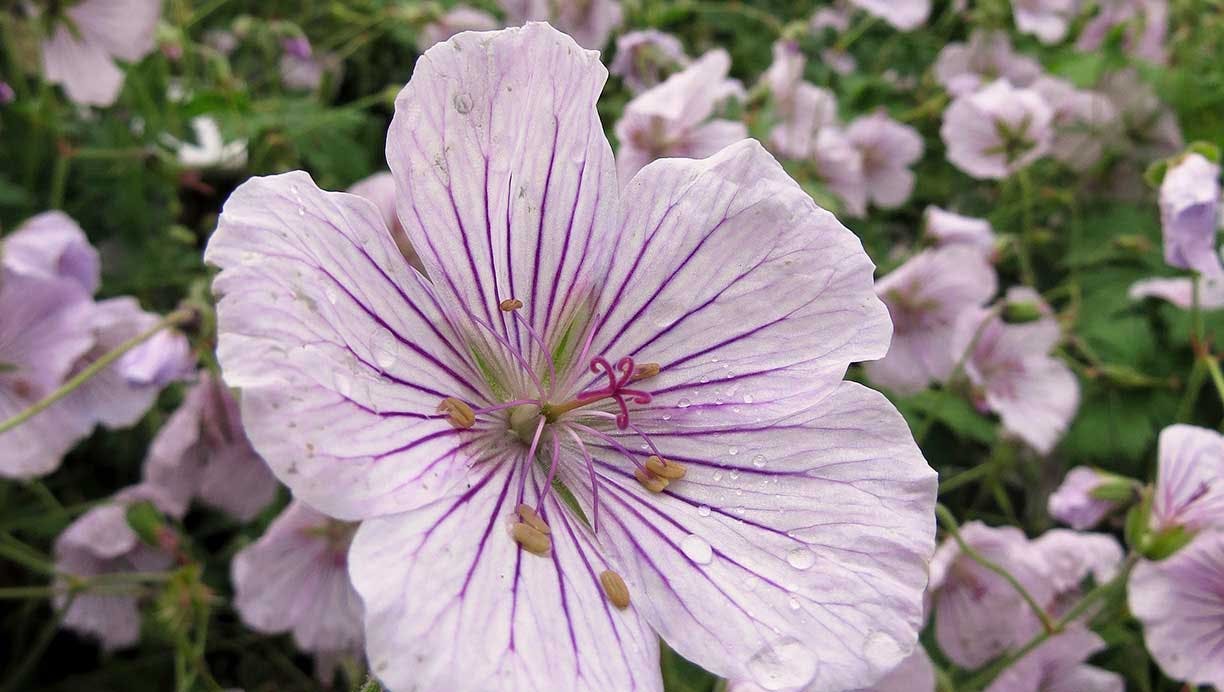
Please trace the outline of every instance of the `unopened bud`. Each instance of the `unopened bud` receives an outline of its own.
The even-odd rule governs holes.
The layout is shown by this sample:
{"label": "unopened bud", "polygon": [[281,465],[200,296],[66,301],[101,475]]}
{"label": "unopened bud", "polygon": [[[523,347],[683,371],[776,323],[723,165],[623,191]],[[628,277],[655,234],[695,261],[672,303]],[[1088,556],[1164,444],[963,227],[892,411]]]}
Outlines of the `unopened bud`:
{"label": "unopened bud", "polygon": [[448,397],[439,404],[437,411],[446,415],[451,425],[457,429],[470,429],[475,424],[475,413],[469,405],[459,399],[452,397]]}
{"label": "unopened bud", "polygon": [[1040,319],[1044,316],[1041,306],[1033,302],[1026,301],[1022,302],[1007,303],[1003,311],[1003,317],[1004,321],[1010,324],[1022,324],[1036,321]]}
{"label": "unopened bud", "polygon": [[126,510],[126,519],[128,524],[145,544],[156,547],[163,547],[166,529],[165,520],[162,514],[151,501],[139,501],[128,506]]}

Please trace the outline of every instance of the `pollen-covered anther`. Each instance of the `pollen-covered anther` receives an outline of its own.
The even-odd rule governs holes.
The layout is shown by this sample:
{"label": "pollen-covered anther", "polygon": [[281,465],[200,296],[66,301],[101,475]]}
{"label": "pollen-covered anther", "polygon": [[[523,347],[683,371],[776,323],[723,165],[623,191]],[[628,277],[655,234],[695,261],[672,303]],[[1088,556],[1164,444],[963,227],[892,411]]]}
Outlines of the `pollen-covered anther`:
{"label": "pollen-covered anther", "polygon": [[518,299],[504,299],[499,304],[499,309],[504,312],[512,312],[523,307],[524,303]]}
{"label": "pollen-covered anther", "polygon": [[657,363],[650,362],[641,364],[636,366],[634,373],[630,381],[633,382],[651,378],[659,374],[661,370],[661,366]]}
{"label": "pollen-covered anther", "polygon": [[542,556],[547,555],[551,548],[551,538],[537,529],[525,523],[520,522],[515,524],[512,529],[512,537],[523,549],[531,553]]}
{"label": "pollen-covered anther", "polygon": [[678,480],[684,478],[687,468],[678,462],[670,461],[656,455],[652,455],[645,462],[646,469],[656,476],[669,480]]}
{"label": "pollen-covered anther", "polygon": [[438,413],[446,414],[449,423],[456,429],[468,429],[474,426],[475,420],[475,414],[472,408],[464,402],[454,397],[448,397],[441,402],[437,409]]}
{"label": "pollen-covered anther", "polygon": [[648,490],[653,493],[660,493],[667,487],[669,483],[668,479],[654,474],[649,471],[640,468],[635,470],[634,474],[639,483]]}
{"label": "pollen-covered anther", "polygon": [[549,535],[551,531],[547,523],[528,505],[524,504],[520,504],[516,509],[517,514],[522,522],[527,525],[545,535]]}
{"label": "pollen-covered anther", "polygon": [[627,608],[630,604],[630,596],[628,588],[622,577],[616,572],[609,570],[605,570],[599,576],[599,580],[608,599],[616,608],[623,610]]}

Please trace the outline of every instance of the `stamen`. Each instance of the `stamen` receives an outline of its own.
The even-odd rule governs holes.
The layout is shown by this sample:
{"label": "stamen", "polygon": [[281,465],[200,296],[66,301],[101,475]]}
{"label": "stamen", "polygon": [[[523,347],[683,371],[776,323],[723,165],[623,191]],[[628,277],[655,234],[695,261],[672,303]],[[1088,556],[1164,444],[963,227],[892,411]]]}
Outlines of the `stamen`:
{"label": "stamen", "polygon": [[686,474],[686,467],[679,463],[667,460],[659,456],[655,455],[648,458],[645,464],[647,470],[657,476],[670,480],[681,480]]}
{"label": "stamen", "polygon": [[649,491],[657,494],[666,489],[669,484],[669,479],[654,475],[652,472],[639,468],[634,470],[634,475],[638,482]]}
{"label": "stamen", "polygon": [[560,454],[560,442],[558,437],[554,432],[553,437],[553,451],[551,460],[543,491],[540,495],[537,505],[537,512],[542,507],[545,500],[552,492],[553,482],[558,466],[558,462]]}
{"label": "stamen", "polygon": [[537,424],[527,453],[524,459],[526,463],[526,467],[523,471],[521,478],[518,497],[521,504],[525,494],[526,482],[529,471],[534,460],[536,452],[545,424],[546,420],[544,416],[539,416]]}
{"label": "stamen", "polygon": [[499,304],[499,309],[504,312],[512,312],[523,307],[523,301],[516,299],[504,299]]}
{"label": "stamen", "polygon": [[638,365],[630,382],[635,382],[653,377],[659,374],[661,367],[658,363],[651,362]]}
{"label": "stamen", "polygon": [[599,575],[599,580],[608,599],[617,609],[624,610],[630,605],[630,596],[628,588],[622,577],[614,571],[606,570]]}
{"label": "stamen", "polygon": [[512,537],[524,550],[537,555],[544,556],[548,554],[551,548],[551,538],[545,534],[525,523],[516,523],[512,530]]}
{"label": "stamen", "polygon": [[580,436],[575,432],[569,428],[565,428],[567,433],[573,438],[576,444],[583,455],[588,471],[592,489],[592,528],[593,532],[598,533],[598,515],[599,509],[598,486],[593,460],[590,454]]}
{"label": "stamen", "polygon": [[457,429],[470,429],[475,424],[475,413],[469,405],[453,396],[442,400],[437,409],[438,413],[445,414],[450,424]]}
{"label": "stamen", "polygon": [[575,427],[600,438],[606,442],[628,459],[639,470],[645,470],[645,468],[635,455],[613,438],[595,429],[588,426],[577,424],[571,424]]}
{"label": "stamen", "polygon": [[537,512],[528,505],[522,503],[515,509],[522,522],[539,532],[545,535],[549,535],[551,531],[547,523],[539,516]]}
{"label": "stamen", "polygon": [[[536,343],[539,347],[545,358],[550,372],[550,385],[555,387],[556,383],[556,371],[552,356],[547,346],[528,322],[517,312],[513,312],[515,319],[525,328],[529,335]],[[521,306],[521,301],[516,301]]]}
{"label": "stamen", "polygon": [[490,325],[479,318],[460,303],[461,307],[472,321],[483,328],[511,354],[523,369],[536,387],[541,400],[548,398],[543,385],[530,366],[516,348],[512,346],[508,340],[500,334]]}

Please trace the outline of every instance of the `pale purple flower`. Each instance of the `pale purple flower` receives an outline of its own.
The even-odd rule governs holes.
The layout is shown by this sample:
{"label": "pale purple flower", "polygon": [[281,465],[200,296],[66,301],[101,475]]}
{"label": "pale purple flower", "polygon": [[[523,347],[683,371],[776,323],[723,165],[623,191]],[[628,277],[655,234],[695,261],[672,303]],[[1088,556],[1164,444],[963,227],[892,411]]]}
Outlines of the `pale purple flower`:
{"label": "pale purple flower", "polygon": [[[145,544],[128,523],[126,515],[128,507],[134,502],[150,501],[165,512],[164,502],[157,490],[145,484],[126,489],[107,502],[92,509],[78,518],[59,535],[54,546],[56,572],[85,578],[121,572],[148,572],[168,569],[173,563],[174,557],[164,549]],[[62,621],[63,627],[98,640],[107,651],[135,645],[139,641],[141,620],[137,593],[124,593],[111,585],[105,593],[84,591],[74,598]],[[57,609],[68,605],[68,595],[60,594],[54,600]]]}
{"label": "pale purple flower", "polygon": [[[39,273],[26,273],[12,269],[7,257],[0,264],[0,421],[7,420],[47,396],[61,384],[74,364],[92,345],[89,317],[92,307],[88,294],[73,280]],[[45,475],[57,469],[64,454],[88,432],[89,426],[72,416],[62,416],[60,407],[53,407],[0,435],[0,477],[26,479]]]}
{"label": "pale purple flower", "polygon": [[222,510],[242,521],[249,521],[276,497],[277,481],[252,446],[242,425],[237,402],[219,379],[202,371],[198,383],[188,391],[182,404],[166,422],[150,445],[144,466],[144,482],[163,490],[177,514],[184,513],[193,498],[198,498],[207,505]]}
{"label": "pale purple flower", "polygon": [[978,407],[998,414],[1006,431],[1022,440],[1041,454],[1048,454],[1068,428],[1079,406],[1079,384],[1074,374],[1063,361],[1048,355],[1061,338],[1061,329],[1045,304],[1030,288],[1014,287],[1008,292],[1007,302],[1033,303],[1045,314],[1036,321],[1019,324],[1006,324],[998,314],[998,310],[968,310],[959,318],[953,341],[953,355],[958,358],[965,357],[965,371],[974,387]]}
{"label": "pale purple flower", "polygon": [[69,99],[78,104],[105,107],[114,103],[122,87],[124,74],[115,61],[136,62],[153,51],[155,44],[155,32],[161,11],[161,0],[85,0],[65,10],[72,27],[64,23],[57,24],[49,38],[42,43],[42,67],[47,80],[62,86]]}
{"label": "pale purple flower", "polygon": [[864,175],[863,154],[842,128],[827,125],[817,132],[810,156],[820,180],[842,203],[846,214],[860,218],[867,213],[868,189]]}
{"label": "pale purple flower", "polygon": [[1160,186],[1159,197],[1165,263],[1174,267],[1193,270],[1208,276],[1220,277],[1224,272],[1216,246],[1216,238],[1220,223],[1220,166],[1197,153],[1188,153],[1169,167]]}
{"label": "pale purple flower", "polygon": [[407,262],[419,271],[425,271],[401,224],[396,210],[395,183],[393,176],[388,172],[380,172],[367,177],[355,183],[347,191],[365,198],[374,203],[379,210],[388,229],[396,245]]}
{"label": "pale purple flower", "polygon": [[1193,532],[1209,528],[1224,528],[1224,437],[1212,430],[1188,425],[1176,424],[1161,430],[1158,442],[1158,467],[1151,511],[1151,527],[1157,531],[1181,527]]}
{"label": "pale purple flower", "polygon": [[1133,56],[1158,64],[1164,64],[1167,60],[1165,41],[1168,28],[1168,0],[1098,0],[1099,11],[1085,26],[1078,39],[1077,46],[1082,51],[1097,51],[1115,26],[1126,24],[1125,41],[1126,50]]}
{"label": "pale purple flower", "polygon": [[423,27],[417,39],[417,49],[423,52],[435,44],[446,40],[463,31],[490,31],[501,27],[499,23],[490,13],[463,5],[457,5]]}
{"label": "pale purple flower", "polygon": [[[794,89],[789,101],[779,101],[777,111],[780,120],[770,133],[769,146],[779,155],[786,158],[800,160],[814,157],[819,133],[836,123],[837,101],[832,91],[802,81]],[[842,151],[852,165],[855,158],[861,158],[856,151]],[[853,149],[845,138],[834,133],[834,140],[841,139],[842,149]],[[859,160],[857,177],[851,170],[850,178],[861,178],[861,160]]]}
{"label": "pale purple flower", "polygon": [[318,89],[322,84],[324,76],[329,74],[338,75],[343,67],[340,61],[333,53],[319,54],[314,52],[307,38],[302,35],[282,40],[282,53],[279,65],[281,81],[286,88],[294,90],[311,91]]}
{"label": "pale purple flower", "polygon": [[230,566],[235,593],[234,606],[243,622],[257,632],[272,634],[291,632],[299,650],[316,654],[334,654],[360,651],[362,644],[362,604],[350,581],[347,569],[347,554],[357,525],[329,518],[295,500],[271,523],[261,538],[236,554]]}
{"label": "pale purple flower", "polygon": [[1219,654],[1224,648],[1224,531],[1211,531],[1199,535],[1186,547],[1160,562],[1141,561],[1135,568],[1128,582],[1128,599],[1131,612],[1143,624],[1145,645],[1166,675],[1189,684],[1224,688],[1224,658]]}
{"label": "pale purple flower", "polygon": [[1107,146],[1111,146],[1123,136],[1120,115],[1110,99],[1101,93],[1077,89],[1067,81],[1053,77],[1043,76],[1033,83],[1032,89],[1040,93],[1053,110],[1052,125],[1054,132],[1050,155],[1077,171],[1087,170],[1100,161]]}
{"label": "pale purple flower", "polygon": [[968,43],[949,43],[940,51],[933,69],[936,80],[953,96],[960,96],[974,92],[984,85],[998,79],[1005,79],[1014,86],[1023,87],[1030,85],[1043,73],[1040,63],[1030,57],[1015,52],[1006,33],[999,31],[992,32],[977,30],[971,34]]}
{"label": "pale purple flower", "polygon": [[571,690],[661,689],[657,637],[715,674],[777,687],[848,689],[874,684],[915,646],[933,534],[934,479],[901,418],[880,395],[841,379],[849,362],[882,356],[888,345],[888,315],[872,291],[872,266],[856,238],[811,199],[754,140],[741,141],[705,160],[668,159],[645,166],[622,192],[595,105],[607,73],[596,56],[545,24],[490,34],[462,34],[429,50],[399,98],[387,143],[400,217],[427,273],[406,270],[373,204],[351,194],[322,192],[301,172],[250,180],[231,195],[205,256],[218,274],[219,356],[228,382],[242,389],[243,417],[254,445],[298,498],[337,518],[362,522],[349,554],[350,574],[363,602],[370,669],[389,687],[459,690],[530,687]]}
{"label": "pale purple flower", "polygon": [[191,350],[191,345],[182,333],[174,330],[164,329],[120,358],[115,367],[121,372],[127,384],[136,387],[164,387],[174,382],[185,379],[195,369],[196,359]]}
{"label": "pale purple flower", "polygon": [[1078,596],[1081,583],[1090,575],[1096,584],[1104,584],[1113,578],[1119,571],[1124,555],[1123,548],[1116,538],[1109,534],[1083,532],[1064,529],[1051,529],[1031,542],[1033,548],[1045,563],[1046,573],[1054,598],[1049,602],[1043,604],[1050,613],[1056,617],[1061,615],[1068,596]]}
{"label": "pale purple flower", "polygon": [[986,692],[1125,692],[1125,680],[1121,675],[1086,664],[1088,658],[1106,649],[1106,643],[1099,635],[1082,627],[1073,627],[1048,639],[1017,662],[1004,670],[986,690]]}
{"label": "pale purple flower", "polygon": [[839,33],[849,29],[851,20],[851,9],[847,3],[842,0],[839,0],[832,5],[821,7],[814,12],[810,20],[809,24],[813,31],[820,31],[826,28],[832,29]]}
{"label": "pale purple flower", "polygon": [[60,211],[48,211],[30,218],[2,240],[3,263],[22,273],[57,277],[73,281],[88,295],[95,293],[100,283],[100,259],[97,251],[90,243],[83,230],[72,218]]}
{"label": "pale purple flower", "polygon": [[987,257],[992,257],[995,251],[996,239],[993,227],[988,220],[953,213],[935,206],[928,206],[924,213],[926,234],[934,239],[939,246],[966,245],[976,247]]}
{"label": "pale purple flower", "polygon": [[899,30],[906,31],[916,29],[927,21],[931,8],[931,0],[849,0],[852,4],[884,20]]}
{"label": "pale purple flower", "polygon": [[[1024,643],[1041,629],[1040,623],[1015,588],[1003,578],[964,554],[955,540],[949,536],[936,551],[930,565],[930,587],[936,640],[946,656],[959,666],[973,669]],[[1013,527],[993,527],[974,521],[960,526],[961,538],[978,553],[1009,571],[1040,604],[1053,601],[1055,594],[1045,561],[1020,529]]]}
{"label": "pale purple flower", "polygon": [[1089,467],[1079,466],[1070,470],[1057,490],[1051,494],[1048,500],[1048,510],[1051,517],[1078,530],[1085,530],[1095,526],[1116,507],[1116,503],[1094,497],[1092,493],[1104,483],[1104,479],[1098,471]]}
{"label": "pale purple flower", "polygon": [[1133,150],[1130,155],[1141,165],[1145,167],[1154,160],[1171,156],[1181,151],[1184,141],[1175,113],[1161,101],[1153,89],[1135,69],[1129,68],[1105,75],[1098,85],[1098,90],[1107,96],[1117,109],[1128,140]]}
{"label": "pale purple flower", "polygon": [[630,91],[637,94],[662,82],[666,76],[689,65],[691,61],[677,37],[654,29],[629,31],[616,39],[616,56],[609,66],[610,73],[619,76]]}
{"label": "pale purple flower", "polygon": [[499,4],[505,12],[510,25],[516,25],[531,21],[549,21],[554,27],[571,36],[583,49],[600,50],[606,45],[611,34],[623,22],[623,8],[618,0],[499,0]]}
{"label": "pale purple flower", "polygon": [[221,54],[227,56],[231,55],[237,48],[239,44],[239,40],[235,33],[231,31],[220,29],[213,29],[204,33],[204,43]]}
{"label": "pale purple flower", "polygon": [[883,359],[866,364],[867,375],[873,383],[903,394],[912,394],[935,382],[943,382],[953,373],[958,359],[953,353],[951,344],[957,320],[966,309],[982,307],[993,297],[997,288],[997,275],[979,250],[961,244],[943,248],[927,250],[915,256],[876,283],[876,291],[888,308],[894,325],[894,334],[888,353]]}
{"label": "pale purple flower", "polygon": [[976,178],[989,179],[1002,179],[1029,165],[1049,151],[1053,135],[1051,127],[1053,113],[1039,93],[1030,89],[1016,88],[1004,80],[999,80],[972,94],[957,97],[945,112],[940,134],[947,147],[947,158],[964,172]]}
{"label": "pale purple flower", "polygon": [[[1154,297],[1167,301],[1184,310],[1192,309],[1194,300],[1194,279],[1186,277],[1176,278],[1152,278],[1138,281],[1131,285],[1128,294],[1132,300],[1141,300],[1148,297]],[[1208,310],[1224,308],[1224,277],[1200,276],[1200,281],[1199,308]]]}
{"label": "pale purple flower", "polygon": [[836,74],[844,76],[854,73],[857,69],[858,65],[857,61],[853,55],[848,52],[830,48],[821,51],[821,58],[830,69]]}
{"label": "pale purple flower", "polygon": [[311,58],[313,54],[313,50],[308,38],[300,35],[284,38],[281,43],[283,52],[287,55],[300,60],[305,60]]}
{"label": "pale purple flower", "polygon": [[890,118],[885,111],[881,110],[852,121],[846,129],[846,135],[862,155],[863,178],[869,200],[880,208],[892,208],[902,205],[909,197],[914,187],[914,175],[908,168],[922,158],[924,145],[921,135],[913,128]]}
{"label": "pale purple flower", "polygon": [[782,116],[791,109],[796,91],[803,81],[806,59],[797,41],[791,40],[778,40],[772,46],[772,62],[760,80],[769,90],[775,104],[775,109],[780,111]]}
{"label": "pale purple flower", "polygon": [[0,80],[0,105],[7,105],[11,103],[15,100],[16,96],[15,92],[11,86],[6,82]]}
{"label": "pale purple flower", "polygon": [[1070,23],[1079,11],[1080,0],[1012,0],[1013,16],[1017,29],[1022,33],[1034,35],[1043,43],[1052,44],[1061,41],[1066,35]]}
{"label": "pale purple flower", "polygon": [[[932,662],[924,649],[920,645],[915,647],[914,651],[880,681],[866,688],[861,688],[853,692],[935,692],[935,671]],[[725,692],[767,692],[767,688],[750,681],[728,682]],[[820,692],[823,688],[809,687],[795,690],[792,692]]]}
{"label": "pale purple flower", "polygon": [[746,126],[742,122],[712,118],[718,106],[727,99],[742,94],[742,88],[727,78],[731,60],[725,51],[717,49],[707,53],[684,70],[671,76],[661,84],[640,94],[627,104],[621,119],[615,124],[615,131],[620,143],[617,160],[620,179],[624,185],[648,162],[664,157],[705,158],[748,136]]}

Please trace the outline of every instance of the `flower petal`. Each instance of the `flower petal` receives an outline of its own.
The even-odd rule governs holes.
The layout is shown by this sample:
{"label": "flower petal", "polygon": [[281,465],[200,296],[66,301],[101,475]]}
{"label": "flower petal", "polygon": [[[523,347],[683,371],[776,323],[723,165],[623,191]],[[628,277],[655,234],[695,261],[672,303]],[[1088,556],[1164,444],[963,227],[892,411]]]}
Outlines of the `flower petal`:
{"label": "flower petal", "polygon": [[247,181],[229,197],[205,258],[223,269],[212,287],[219,296],[220,358],[228,384],[242,390],[242,414],[248,436],[261,456],[298,497],[334,517],[357,518],[407,509],[435,498],[445,485],[458,479],[462,465],[452,461],[462,447],[457,431],[436,417],[436,406],[449,395],[482,401],[484,390],[459,350],[427,281],[407,266],[373,204],[352,194],[321,192],[307,174],[298,172]]}
{"label": "flower petal", "polygon": [[30,218],[4,239],[3,259],[6,264],[21,272],[48,275],[74,280],[83,290],[91,295],[96,292],[100,282],[100,259],[97,250],[92,246],[83,230],[72,218],[59,211],[49,211]]}
{"label": "flower petal", "polygon": [[42,59],[43,71],[48,81],[61,85],[70,100],[78,104],[105,107],[115,103],[123,84],[124,74],[115,64],[102,46],[92,41],[75,39],[66,27],[61,26],[42,46]]}

